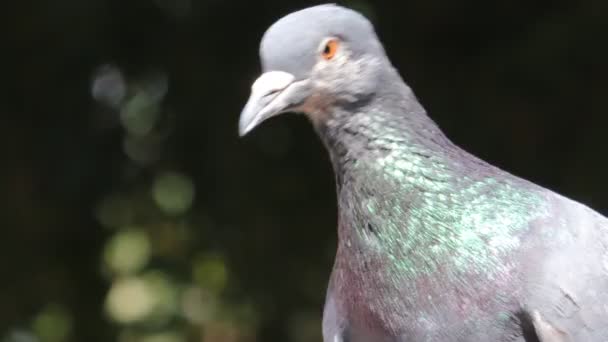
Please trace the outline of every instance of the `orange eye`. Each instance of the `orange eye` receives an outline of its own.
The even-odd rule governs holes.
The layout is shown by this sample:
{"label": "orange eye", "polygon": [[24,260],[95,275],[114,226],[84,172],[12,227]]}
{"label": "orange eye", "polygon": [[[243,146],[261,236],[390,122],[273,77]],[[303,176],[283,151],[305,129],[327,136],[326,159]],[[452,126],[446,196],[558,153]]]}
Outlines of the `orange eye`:
{"label": "orange eye", "polygon": [[330,39],[326,44],[322,52],[322,57],[327,60],[328,60],[332,59],[335,55],[338,49],[339,45],[338,41],[334,39]]}

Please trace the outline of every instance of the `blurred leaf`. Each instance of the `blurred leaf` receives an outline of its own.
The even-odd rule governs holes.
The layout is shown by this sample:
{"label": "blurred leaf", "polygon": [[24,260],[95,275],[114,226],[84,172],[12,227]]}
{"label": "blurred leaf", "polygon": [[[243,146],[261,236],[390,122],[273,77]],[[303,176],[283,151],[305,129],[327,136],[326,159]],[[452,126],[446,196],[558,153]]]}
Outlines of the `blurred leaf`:
{"label": "blurred leaf", "polygon": [[155,325],[162,325],[169,319],[174,316],[179,312],[179,301],[178,290],[175,283],[164,273],[155,269],[154,271],[150,271],[143,275],[142,278],[149,287],[155,299],[154,307],[153,308],[148,319],[148,323]]}
{"label": "blurred leaf", "polygon": [[121,111],[121,122],[129,134],[137,136],[143,136],[151,132],[160,116],[160,107],[153,97],[144,92],[139,92],[132,97],[124,106]]}
{"label": "blurred leaf", "polygon": [[153,198],[161,210],[170,215],[178,215],[187,211],[191,206],[194,199],[195,193],[194,185],[190,178],[180,173],[174,172],[164,172],[157,176],[153,185]]}
{"label": "blurred leaf", "polygon": [[55,304],[51,304],[35,317],[32,325],[35,332],[42,342],[57,342],[66,341],[70,334],[72,327],[72,318],[66,309],[59,305]]}
{"label": "blurred leaf", "polygon": [[148,236],[144,230],[133,229],[117,232],[108,242],[104,250],[104,259],[107,266],[116,273],[121,274],[129,274],[134,273],[142,269],[146,264],[150,257],[150,242]]}
{"label": "blurred leaf", "polygon": [[110,289],[106,298],[105,308],[111,319],[117,322],[127,324],[143,320],[146,316],[150,315],[158,300],[155,295],[154,291],[149,283],[140,278],[134,277],[122,278],[115,281]]}
{"label": "blurred leaf", "polygon": [[201,287],[210,291],[216,294],[220,293],[225,288],[227,281],[227,271],[224,260],[219,255],[207,255],[203,256],[200,256],[196,258],[193,264],[193,278],[196,284],[200,285]]}
{"label": "blurred leaf", "polygon": [[119,278],[113,284],[106,298],[106,310],[110,317],[117,322],[127,324],[145,321],[150,324],[155,325],[163,324],[171,317],[178,312],[179,306],[177,288],[171,281],[166,274],[159,271],[150,271],[140,277]]}

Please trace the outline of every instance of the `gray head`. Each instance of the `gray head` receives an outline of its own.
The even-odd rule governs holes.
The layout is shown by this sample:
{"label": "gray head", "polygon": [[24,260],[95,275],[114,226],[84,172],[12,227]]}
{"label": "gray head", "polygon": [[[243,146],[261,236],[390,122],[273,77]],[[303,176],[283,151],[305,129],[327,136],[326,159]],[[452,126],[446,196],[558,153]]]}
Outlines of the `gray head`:
{"label": "gray head", "polygon": [[286,112],[302,112],[315,121],[321,120],[331,114],[332,106],[341,103],[353,103],[374,93],[380,80],[381,71],[385,69],[389,63],[371,24],[364,16],[352,10],[331,4],[312,7],[292,13],[275,22],[265,33],[260,46],[260,54],[263,74],[253,83],[251,96],[241,114],[239,126],[239,134],[244,135],[267,118]]}

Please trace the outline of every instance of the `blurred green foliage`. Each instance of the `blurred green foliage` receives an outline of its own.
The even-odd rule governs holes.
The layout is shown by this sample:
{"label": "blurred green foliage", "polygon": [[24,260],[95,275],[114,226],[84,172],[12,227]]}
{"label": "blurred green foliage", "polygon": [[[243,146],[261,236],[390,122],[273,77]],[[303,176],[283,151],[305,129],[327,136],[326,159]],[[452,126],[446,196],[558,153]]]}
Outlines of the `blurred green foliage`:
{"label": "blurred green foliage", "polygon": [[66,309],[56,304],[49,304],[33,319],[32,326],[33,332],[39,337],[40,341],[49,342],[58,342],[67,340],[70,335],[72,327],[72,318]]}
{"label": "blurred green foliage", "polygon": [[[74,341],[179,342],[320,341],[321,311],[335,248],[336,207],[332,173],[322,146],[302,117],[282,117],[268,122],[242,141],[236,137],[237,118],[258,70],[257,44],[266,27],[279,17],[314,2],[181,0],[61,0],[57,1],[6,2],[0,6],[4,68],[0,94],[0,152],[4,159],[0,173],[0,222],[2,226],[0,269],[4,279],[0,299],[0,340],[4,342],[65,342]],[[390,56],[435,119],[455,142],[501,167],[588,204],[607,214],[608,192],[605,129],[608,125],[608,47],[604,44],[608,31],[608,5],[602,0],[486,2],[473,0],[455,2],[446,0],[391,2],[354,1],[342,2],[367,14],[374,22]]]}

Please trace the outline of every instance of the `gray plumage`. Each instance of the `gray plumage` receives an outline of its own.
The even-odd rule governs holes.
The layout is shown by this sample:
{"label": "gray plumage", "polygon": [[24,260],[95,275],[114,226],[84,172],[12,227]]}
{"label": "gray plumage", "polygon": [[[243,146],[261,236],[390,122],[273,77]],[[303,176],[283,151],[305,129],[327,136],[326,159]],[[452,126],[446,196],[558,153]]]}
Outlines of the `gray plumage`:
{"label": "gray plumage", "polygon": [[327,294],[323,323],[324,342],[486,341],[517,342],[608,341],[608,220],[585,206],[485,163],[451,143],[430,118],[389,61],[370,23],[359,13],[334,5],[321,5],[293,13],[274,23],[263,36],[260,52],[264,74],[253,85],[252,94],[241,115],[238,131],[243,135],[268,118],[284,112],[302,112],[308,117],[327,148],[335,171],[339,203],[338,250]]}

